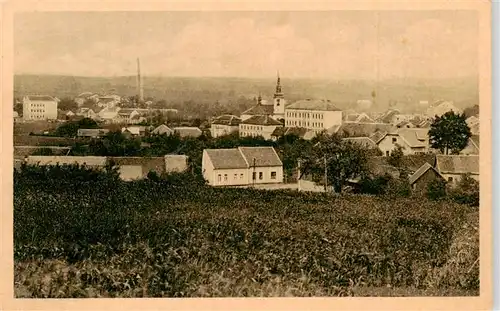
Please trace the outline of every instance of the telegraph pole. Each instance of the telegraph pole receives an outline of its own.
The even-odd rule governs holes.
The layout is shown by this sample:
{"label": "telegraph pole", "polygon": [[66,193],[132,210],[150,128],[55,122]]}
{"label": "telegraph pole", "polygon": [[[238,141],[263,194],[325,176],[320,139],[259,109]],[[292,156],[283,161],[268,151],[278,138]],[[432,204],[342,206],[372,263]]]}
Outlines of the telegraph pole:
{"label": "telegraph pole", "polygon": [[255,187],[255,182],[257,177],[256,174],[255,170],[256,166],[256,160],[257,159],[253,158],[253,168],[252,179],[254,189]]}
{"label": "telegraph pole", "polygon": [[324,189],[326,193],[327,191],[327,162],[326,155],[324,155]]}
{"label": "telegraph pole", "polygon": [[298,191],[301,191],[300,182],[301,172],[300,168],[301,170],[301,162],[299,157],[297,165],[297,179],[298,187]]}

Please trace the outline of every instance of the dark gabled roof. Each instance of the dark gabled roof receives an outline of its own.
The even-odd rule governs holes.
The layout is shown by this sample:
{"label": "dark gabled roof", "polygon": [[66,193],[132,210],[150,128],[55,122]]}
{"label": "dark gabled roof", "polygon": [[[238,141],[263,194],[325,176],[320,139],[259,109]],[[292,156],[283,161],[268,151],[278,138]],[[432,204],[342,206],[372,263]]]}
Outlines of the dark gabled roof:
{"label": "dark gabled roof", "polygon": [[395,115],[399,114],[399,112],[398,110],[390,109],[383,115],[378,119],[376,120],[379,122],[386,123],[390,123]]}
{"label": "dark gabled roof", "polygon": [[216,118],[212,121],[212,124],[224,125],[233,126],[237,126],[241,123],[241,119],[239,117],[232,115],[223,115]]}
{"label": "dark gabled roof", "polygon": [[202,132],[198,127],[175,127],[172,129],[180,135],[180,137],[196,137],[194,138],[201,136]]}
{"label": "dark gabled roof", "polygon": [[352,142],[352,143],[360,145],[365,148],[372,149],[377,149],[378,147],[378,145],[372,140],[368,137],[350,137],[348,138],[344,138],[343,140]]}
{"label": "dark gabled roof", "polygon": [[247,168],[248,164],[239,149],[234,148],[232,149],[204,149],[215,169],[232,169]]}
{"label": "dark gabled roof", "polygon": [[414,184],[417,180],[421,178],[428,170],[433,170],[437,175],[443,177],[439,173],[433,166],[426,162],[413,174],[409,177],[409,181],[410,185]]}
{"label": "dark gabled roof", "polygon": [[377,144],[383,139],[388,132],[384,131],[378,131],[377,129],[377,131],[369,136],[370,139]]}
{"label": "dark gabled roof", "polygon": [[77,136],[95,136],[104,135],[110,131],[107,129],[78,129],[77,134]]}
{"label": "dark gabled roof", "polygon": [[340,111],[340,109],[336,107],[333,103],[328,100],[314,99],[306,99],[304,100],[300,100],[293,103],[287,106],[286,109],[308,110],[325,111]]}
{"label": "dark gabled roof", "polygon": [[309,130],[305,128],[301,127],[277,127],[270,136],[279,137],[281,137],[287,135],[295,135],[301,138],[305,137],[304,136]]}
{"label": "dark gabled roof", "polygon": [[241,122],[241,124],[259,125],[266,126],[280,126],[283,124],[280,122],[275,120],[267,115],[255,115]]}
{"label": "dark gabled roof", "polygon": [[274,106],[272,105],[265,105],[259,104],[255,106],[250,108],[242,113],[242,115],[272,115],[274,112]]}
{"label": "dark gabled roof", "polygon": [[442,174],[448,173],[457,174],[464,174],[466,173],[479,174],[479,155],[436,155],[436,169]]}
{"label": "dark gabled roof", "polygon": [[162,124],[157,127],[150,133],[155,134],[163,134],[168,133],[170,134],[174,132],[174,131],[167,126],[168,125]]}
{"label": "dark gabled roof", "polygon": [[427,128],[401,128],[397,130],[397,134],[411,147],[425,147],[429,145],[428,130]]}
{"label": "dark gabled roof", "polygon": [[234,169],[249,168],[254,166],[257,167],[282,166],[282,162],[273,147],[238,147],[240,148],[224,149],[204,149],[210,159],[215,169]]}
{"label": "dark gabled roof", "polygon": [[273,147],[239,147],[238,149],[242,154],[246,160],[246,161],[252,168],[254,165],[257,167],[280,166],[283,165],[278,155]]}
{"label": "dark gabled roof", "polygon": [[390,124],[382,123],[344,123],[339,126],[335,126],[327,130],[328,134],[336,133],[346,135],[350,137],[369,137],[373,134],[378,131],[385,132],[391,132],[395,130],[395,127]]}

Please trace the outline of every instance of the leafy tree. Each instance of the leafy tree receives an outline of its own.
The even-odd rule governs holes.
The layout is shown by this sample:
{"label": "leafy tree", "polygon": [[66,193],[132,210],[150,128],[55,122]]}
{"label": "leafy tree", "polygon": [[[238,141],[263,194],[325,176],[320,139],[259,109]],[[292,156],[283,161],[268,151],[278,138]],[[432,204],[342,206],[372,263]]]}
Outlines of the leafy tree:
{"label": "leafy tree", "polygon": [[471,131],[466,122],[466,118],[464,114],[458,114],[452,111],[450,111],[441,116],[436,116],[431,125],[429,132],[430,143],[432,147],[438,149],[445,154],[457,154],[467,146],[468,140],[471,135]]}
{"label": "leafy tree", "polygon": [[427,187],[427,197],[432,200],[438,200],[442,199],[446,197],[446,182],[441,179],[437,179],[430,182]]}
{"label": "leafy tree", "polygon": [[313,158],[306,160],[306,164],[313,166],[313,173],[316,177],[316,179],[320,176],[320,172],[325,169],[325,161],[326,159],[327,180],[329,184],[333,186],[335,192],[340,193],[347,180],[353,178],[360,176],[364,176],[367,172],[367,158],[365,150],[361,148],[349,141],[342,140],[338,135],[323,135],[320,140],[315,149]]}
{"label": "leafy tree", "polygon": [[451,190],[451,196],[453,200],[457,202],[462,204],[466,204],[474,206],[479,206],[479,194],[480,196],[479,187],[479,182],[471,177],[469,173],[468,174],[464,174],[458,183],[455,189]]}
{"label": "leafy tree", "polygon": [[401,167],[402,165],[402,161],[404,156],[403,149],[400,145],[397,145],[395,149],[392,150],[387,160],[387,163],[393,166],[397,167]]}
{"label": "leafy tree", "polygon": [[58,104],[58,109],[65,110],[73,110],[77,108],[77,104],[73,99],[66,97],[60,100]]}
{"label": "leafy tree", "polygon": [[63,124],[56,129],[55,134],[56,136],[67,137],[74,137],[77,135],[78,129],[95,129],[99,128],[99,125],[93,120],[89,118],[84,118],[80,120],[79,121],[67,122]]}

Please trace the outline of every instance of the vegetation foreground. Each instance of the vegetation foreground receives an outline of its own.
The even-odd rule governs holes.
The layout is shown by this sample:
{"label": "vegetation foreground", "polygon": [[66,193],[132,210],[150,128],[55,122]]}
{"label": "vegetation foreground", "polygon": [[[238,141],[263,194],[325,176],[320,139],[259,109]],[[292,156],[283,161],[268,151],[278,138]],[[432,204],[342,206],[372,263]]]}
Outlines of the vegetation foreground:
{"label": "vegetation foreground", "polygon": [[286,191],[262,191],[251,189],[210,188],[189,174],[173,175],[160,179],[121,183],[114,174],[89,173],[81,178],[46,178],[16,173],[14,178],[15,297],[210,297],[233,296],[354,296],[479,295],[479,213],[477,208],[446,201],[433,202],[422,198],[388,198],[384,196],[340,195]]}

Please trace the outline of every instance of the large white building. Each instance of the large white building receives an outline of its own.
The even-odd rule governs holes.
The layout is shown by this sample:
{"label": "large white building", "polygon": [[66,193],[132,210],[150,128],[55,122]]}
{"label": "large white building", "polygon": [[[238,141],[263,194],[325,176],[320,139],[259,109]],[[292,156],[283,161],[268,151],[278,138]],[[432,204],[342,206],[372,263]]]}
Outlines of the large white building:
{"label": "large white building", "polygon": [[58,101],[54,98],[50,96],[40,95],[31,95],[23,97],[23,120],[56,120],[58,111],[57,109]]}
{"label": "large white building", "polygon": [[284,125],[267,115],[263,116],[256,115],[250,118],[246,119],[239,124],[239,137],[258,137],[260,136],[267,140],[272,139],[272,135],[276,128],[282,127]]}
{"label": "large white building", "polygon": [[328,100],[319,100],[307,99],[295,102],[289,105],[285,109],[285,127],[302,127],[313,131],[317,133],[337,125],[341,125],[343,121],[343,112]]}
{"label": "large white building", "polygon": [[231,134],[231,133],[238,132],[239,128],[239,124],[241,123],[241,119],[239,117],[232,115],[223,115],[216,118],[211,122],[211,126],[210,131],[213,138]]}
{"label": "large white building", "polygon": [[240,147],[231,149],[204,149],[202,159],[202,172],[209,185],[216,186],[231,186],[273,183],[283,183],[283,165],[276,151],[271,147]]}

